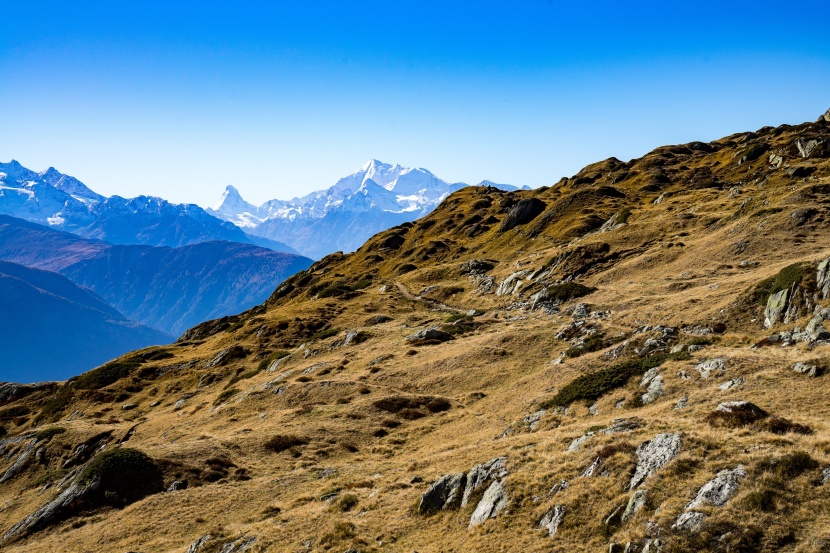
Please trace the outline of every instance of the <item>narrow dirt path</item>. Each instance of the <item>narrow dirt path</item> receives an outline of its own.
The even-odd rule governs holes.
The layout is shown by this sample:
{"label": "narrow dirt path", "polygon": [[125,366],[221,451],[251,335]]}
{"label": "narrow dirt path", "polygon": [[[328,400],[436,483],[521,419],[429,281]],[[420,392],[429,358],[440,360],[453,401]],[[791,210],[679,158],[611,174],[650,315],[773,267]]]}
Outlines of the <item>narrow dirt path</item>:
{"label": "narrow dirt path", "polygon": [[398,281],[393,281],[403,296],[407,299],[414,301],[418,301],[426,304],[432,308],[456,313],[458,313],[466,310],[449,306],[436,300],[413,294],[412,294],[404,284]]}

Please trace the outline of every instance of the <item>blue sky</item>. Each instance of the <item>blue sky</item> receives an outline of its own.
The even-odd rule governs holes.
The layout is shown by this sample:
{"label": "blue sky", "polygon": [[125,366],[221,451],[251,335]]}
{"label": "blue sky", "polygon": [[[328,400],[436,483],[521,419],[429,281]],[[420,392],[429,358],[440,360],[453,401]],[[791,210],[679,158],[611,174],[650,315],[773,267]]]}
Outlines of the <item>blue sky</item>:
{"label": "blue sky", "polygon": [[427,168],[445,180],[475,182],[485,179],[521,185],[546,186],[594,161],[614,156],[627,161],[663,144],[710,139],[763,126],[814,120],[830,106],[830,4],[807,0],[792,6],[769,2],[562,2],[558,0],[518,0],[491,2],[313,1],[291,2],[28,2],[4,2],[0,30],[0,160],[16,159],[36,171],[53,166],[80,179],[101,193],[128,196],[150,194],[207,205],[213,204],[226,184],[234,184],[249,201],[291,197],[328,186],[372,158]]}

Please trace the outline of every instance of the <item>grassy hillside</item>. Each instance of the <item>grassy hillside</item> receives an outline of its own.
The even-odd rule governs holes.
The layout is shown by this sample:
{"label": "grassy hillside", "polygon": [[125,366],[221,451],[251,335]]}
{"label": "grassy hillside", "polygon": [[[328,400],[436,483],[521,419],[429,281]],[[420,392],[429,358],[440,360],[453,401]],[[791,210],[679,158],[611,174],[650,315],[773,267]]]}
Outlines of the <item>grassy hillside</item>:
{"label": "grassy hillside", "polygon": [[7,551],[220,551],[480,551],[825,551],[830,549],[830,484],[823,484],[830,461],[828,385],[828,287],[830,160],[830,121],[735,134],[717,141],[664,147],[626,163],[613,158],[594,164],[548,188],[510,193],[473,187],[456,192],[428,217],[376,235],[354,254],[328,256],[282,284],[263,306],[190,329],[175,345],[134,352],[55,388],[0,388],[0,422],[4,429],[0,522]]}

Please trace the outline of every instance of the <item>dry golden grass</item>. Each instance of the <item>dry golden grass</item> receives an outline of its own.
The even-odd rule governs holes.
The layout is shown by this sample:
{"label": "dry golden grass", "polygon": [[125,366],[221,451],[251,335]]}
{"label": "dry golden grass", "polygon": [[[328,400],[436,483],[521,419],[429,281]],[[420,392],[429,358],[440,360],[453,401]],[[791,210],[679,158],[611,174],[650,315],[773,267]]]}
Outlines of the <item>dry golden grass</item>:
{"label": "dry golden grass", "polygon": [[[352,256],[332,255],[282,286],[265,306],[248,311],[219,333],[204,324],[167,349],[174,357],[147,361],[129,376],[101,390],[77,391],[35,426],[36,415],[57,393],[36,392],[7,406],[28,405],[33,414],[5,425],[11,436],[58,425],[68,431],[52,437],[38,461],[0,488],[0,528],[7,529],[56,495],[52,488],[41,491],[44,474],[57,470],[77,445],[104,431],[112,431],[111,447],[135,427],[126,444],[161,462],[167,480],[188,479],[188,489],[153,495],[122,509],[96,509],[0,547],[9,551],[181,551],[205,533],[227,539],[256,535],[253,551],[549,552],[607,550],[608,543],[642,539],[659,526],[668,551],[724,549],[705,532],[731,531],[732,550],[819,551],[828,536],[830,486],[815,486],[819,468],[794,478],[751,472],[767,459],[805,451],[822,467],[830,465],[828,376],[810,379],[789,369],[795,361],[830,357],[829,346],[749,347],[775,330],[763,330],[760,308],[741,300],[750,287],[796,261],[814,262],[829,256],[826,195],[830,182],[828,160],[787,157],[788,163],[818,167],[808,180],[769,170],[764,158],[739,165],[734,155],[760,139],[783,151],[805,132],[830,136],[830,126],[816,124],[724,138],[714,153],[661,149],[627,165],[608,159],[551,188],[513,193],[468,188],[453,195],[424,220],[379,234]],[[652,404],[638,407],[639,377],[599,397],[593,416],[587,402],[575,402],[565,412],[548,411],[533,431],[522,421],[574,377],[616,363],[602,358],[609,348],[552,364],[571,344],[554,336],[573,320],[563,309],[582,301],[610,315],[598,322],[608,337],[630,335],[640,325],[726,325],[726,330],[688,360],[663,363],[664,395]],[[441,475],[464,470],[500,455],[507,456],[509,510],[473,529],[466,528],[474,506],[424,517],[413,513],[421,494]],[[471,259],[492,260],[496,285],[516,271],[550,268],[549,283],[570,277],[596,290],[550,314],[516,305],[541,287],[532,283],[522,296],[486,294],[460,267]],[[682,432],[682,452],[643,484],[650,491],[646,508],[625,524],[608,528],[602,521],[632,494],[625,490],[636,463],[632,448],[663,432]],[[721,469],[746,464],[750,473],[737,496],[722,508],[707,508],[711,528],[697,537],[674,535],[670,527],[698,489]],[[754,427],[713,427],[704,421],[721,401],[748,399],[772,414],[812,428],[815,434],[776,434]],[[454,340],[415,346],[406,337],[429,326],[446,327],[451,310],[484,312],[471,327],[453,327]],[[544,200],[548,211],[526,224],[500,234],[499,222],[518,198]],[[593,435],[576,453],[565,452],[573,439],[621,417],[639,417],[643,426],[629,433]],[[552,505],[567,505],[565,522],[554,538],[536,526]],[[724,357],[727,370],[702,380],[693,365],[712,357]],[[607,232],[590,234],[612,215],[630,209],[626,225]],[[439,410],[420,400],[395,410],[377,407],[423,396],[446,399]],[[241,345],[243,357],[209,367],[219,351]],[[603,476],[578,476],[598,456],[603,457]],[[790,214],[805,207],[816,211],[811,220],[797,225]],[[351,330],[363,331],[361,344],[341,345]],[[394,233],[405,238],[397,250],[382,247]],[[741,387],[722,392],[719,384],[743,376]],[[571,483],[563,492],[547,495],[561,479]],[[678,343],[690,343],[696,336],[680,332]],[[686,409],[673,409],[683,395],[689,397]],[[785,327],[805,326],[807,314]],[[268,371],[280,351],[291,352]],[[126,401],[139,406],[129,412],[120,408]],[[392,320],[368,324],[378,314]],[[3,457],[2,471],[14,457]]]}

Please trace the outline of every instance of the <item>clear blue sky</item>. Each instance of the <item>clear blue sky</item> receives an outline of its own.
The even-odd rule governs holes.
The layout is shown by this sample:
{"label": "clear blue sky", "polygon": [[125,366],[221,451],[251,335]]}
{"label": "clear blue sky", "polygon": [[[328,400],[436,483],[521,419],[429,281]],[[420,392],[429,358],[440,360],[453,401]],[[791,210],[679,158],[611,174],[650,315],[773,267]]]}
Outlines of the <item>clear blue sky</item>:
{"label": "clear blue sky", "polygon": [[191,2],[49,1],[2,2],[0,26],[0,160],[16,159],[36,171],[52,166],[77,177],[103,194],[153,194],[176,200],[212,205],[226,184],[235,184],[249,201],[291,197],[330,185],[371,158],[428,168],[445,180],[475,182],[485,179],[529,186],[548,185],[591,162],[611,156],[629,160],[663,144],[709,139],[762,126],[813,120],[830,106],[830,3],[806,0],[794,4],[697,0],[693,2],[566,2],[558,0],[452,1],[375,1]]}

